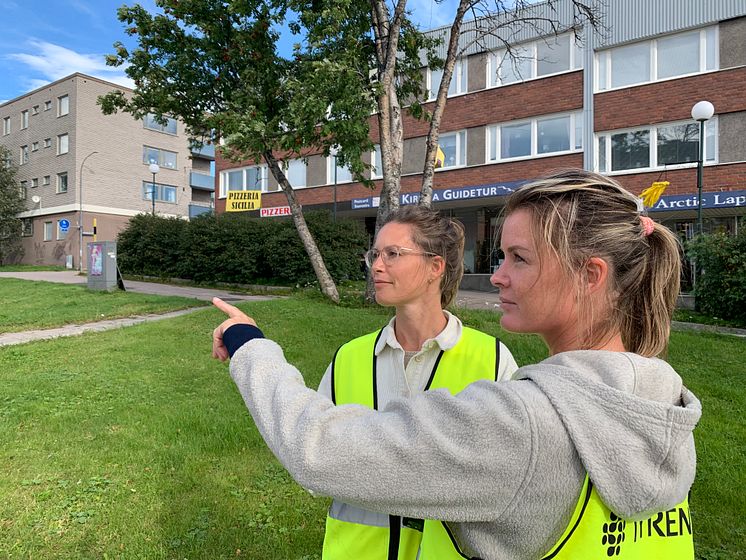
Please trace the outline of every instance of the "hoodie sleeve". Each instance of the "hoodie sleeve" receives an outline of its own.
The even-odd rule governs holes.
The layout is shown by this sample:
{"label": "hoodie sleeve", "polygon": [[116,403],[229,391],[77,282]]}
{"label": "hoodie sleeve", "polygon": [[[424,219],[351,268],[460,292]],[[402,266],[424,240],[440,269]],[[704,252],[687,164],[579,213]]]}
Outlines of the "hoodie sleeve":
{"label": "hoodie sleeve", "polygon": [[256,339],[248,342],[236,352],[231,362],[231,374],[264,439],[273,452],[299,484],[317,493],[331,496],[364,508],[413,517],[443,519],[454,521],[486,521],[496,519],[514,504],[520,491],[533,474],[536,429],[520,392],[530,388],[531,382],[512,382],[510,390],[502,383],[478,382],[454,397],[444,390],[431,391],[409,399],[396,399],[380,412],[356,405],[334,406],[328,399],[307,388],[299,371],[286,361],[281,348],[270,340]]}

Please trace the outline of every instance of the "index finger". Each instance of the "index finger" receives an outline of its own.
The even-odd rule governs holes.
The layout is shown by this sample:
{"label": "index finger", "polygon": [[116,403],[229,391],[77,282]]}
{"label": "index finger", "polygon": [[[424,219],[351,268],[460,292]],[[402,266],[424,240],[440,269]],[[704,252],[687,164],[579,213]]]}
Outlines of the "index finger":
{"label": "index finger", "polygon": [[236,318],[243,317],[245,314],[241,310],[217,297],[212,298],[212,304],[232,318]]}

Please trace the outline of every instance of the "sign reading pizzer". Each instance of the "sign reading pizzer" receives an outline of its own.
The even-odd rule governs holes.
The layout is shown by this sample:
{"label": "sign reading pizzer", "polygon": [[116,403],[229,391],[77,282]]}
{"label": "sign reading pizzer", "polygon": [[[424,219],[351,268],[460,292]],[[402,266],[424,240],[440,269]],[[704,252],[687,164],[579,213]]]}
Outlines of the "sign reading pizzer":
{"label": "sign reading pizzer", "polygon": [[226,212],[237,212],[261,209],[261,191],[227,191],[226,208]]}

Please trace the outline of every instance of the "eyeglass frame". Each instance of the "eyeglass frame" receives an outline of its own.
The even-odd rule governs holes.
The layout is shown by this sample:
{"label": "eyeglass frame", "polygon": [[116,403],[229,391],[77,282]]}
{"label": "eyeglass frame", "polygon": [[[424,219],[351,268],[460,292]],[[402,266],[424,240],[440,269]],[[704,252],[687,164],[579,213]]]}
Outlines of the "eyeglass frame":
{"label": "eyeglass frame", "polygon": [[[435,257],[440,255],[431,252],[421,251],[406,247],[401,247],[394,245],[384,247],[381,251],[375,248],[372,248],[365,252],[364,259],[366,266],[371,269],[380,256],[385,266],[391,266],[392,262],[395,263],[402,255],[425,256]],[[384,257],[384,251],[393,249],[396,253],[396,258]],[[375,256],[372,255],[375,251]]]}

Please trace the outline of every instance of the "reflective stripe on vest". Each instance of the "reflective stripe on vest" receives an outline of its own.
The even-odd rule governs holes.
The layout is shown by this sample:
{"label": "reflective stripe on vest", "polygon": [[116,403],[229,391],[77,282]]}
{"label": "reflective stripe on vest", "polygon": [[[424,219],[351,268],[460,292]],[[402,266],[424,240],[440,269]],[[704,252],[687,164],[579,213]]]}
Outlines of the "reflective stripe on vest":
{"label": "reflective stripe on vest", "polygon": [[619,560],[641,560],[645,559],[668,560],[694,560],[694,553],[691,519],[687,499],[669,510],[656,513],[648,518],[639,521],[625,520],[618,517],[603,503],[594,486],[586,474],[580,497],[570,521],[563,535],[542,560],[578,560],[604,558]]}
{"label": "reflective stripe on vest", "polygon": [[[421,539],[427,539],[427,531],[423,534],[423,521],[371,512],[334,500],[328,514],[322,556],[323,560],[413,560],[417,557]],[[438,355],[425,389],[445,388],[456,394],[472,382],[482,379],[496,380],[499,372],[499,341],[493,337],[463,326],[461,339],[454,347]],[[331,373],[332,400],[337,404],[361,404],[374,409],[378,408],[375,347],[383,331],[381,330],[352,340],[339,348],[333,359]],[[424,521],[425,528],[431,523],[443,528],[440,522]]]}

